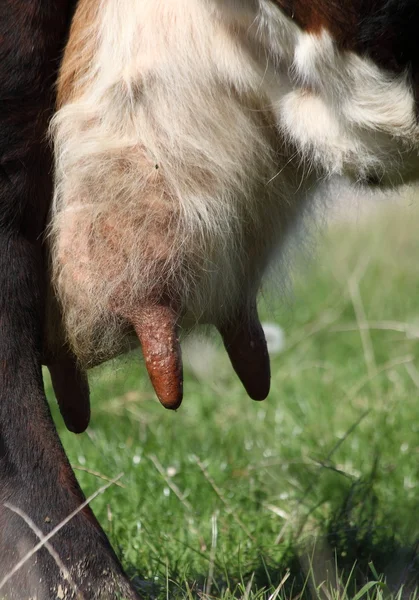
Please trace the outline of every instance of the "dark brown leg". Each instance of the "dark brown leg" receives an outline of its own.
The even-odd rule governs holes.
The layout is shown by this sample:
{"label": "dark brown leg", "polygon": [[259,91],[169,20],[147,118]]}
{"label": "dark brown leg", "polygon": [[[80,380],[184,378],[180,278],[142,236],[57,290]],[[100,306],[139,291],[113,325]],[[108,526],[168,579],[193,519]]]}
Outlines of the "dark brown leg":
{"label": "dark brown leg", "polygon": [[[43,326],[46,266],[43,258],[41,244],[51,192],[51,156],[44,142],[49,118],[53,105],[53,85],[58,66],[57,62],[68,28],[72,2],[68,0],[1,0],[0,5],[0,598],[7,600],[48,600],[59,597],[70,598],[75,597],[50,552],[43,547],[5,584],[5,579],[16,564],[39,540],[23,518],[5,506],[6,502],[29,517],[45,535],[82,504],[84,499],[58,437],[45,397],[42,378]],[[89,508],[84,508],[50,542],[85,600],[125,598],[137,599],[103,531]],[[68,363],[59,367],[55,379],[67,417],[71,417],[71,399],[62,392],[62,376],[73,378],[74,390],[87,390],[72,365]],[[76,428],[86,419],[86,413],[74,421]]]}

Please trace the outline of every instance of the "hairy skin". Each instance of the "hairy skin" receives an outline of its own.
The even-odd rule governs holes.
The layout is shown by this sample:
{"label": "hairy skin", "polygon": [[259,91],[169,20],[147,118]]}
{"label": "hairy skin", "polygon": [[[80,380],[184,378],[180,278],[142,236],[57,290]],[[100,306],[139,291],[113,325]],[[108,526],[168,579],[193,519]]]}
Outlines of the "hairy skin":
{"label": "hairy skin", "polygon": [[416,28],[419,16],[416,0],[226,0],[79,0],[58,80],[58,110],[52,122],[56,173],[51,225],[52,281],[62,310],[67,342],[86,369],[132,347],[135,337],[139,341],[150,378],[164,407],[177,408],[182,400],[182,366],[178,332],[202,324],[216,327],[236,372],[253,400],[262,400],[269,394],[270,378],[269,358],[255,302],[269,264],[283,249],[319,181],[341,175],[353,181],[387,186],[419,178],[416,78],[419,72]]}
{"label": "hairy skin", "polygon": [[[43,328],[46,288],[46,266],[41,242],[52,191],[52,160],[45,140],[48,123],[54,104],[54,83],[60,54],[66,37],[74,2],[70,0],[3,0],[0,4],[0,583],[4,579],[15,565],[38,541],[26,523],[3,504],[8,503],[28,515],[42,532],[47,533],[81,504],[84,499],[57,435],[45,398],[41,367],[42,359],[50,364],[54,383],[63,413],[70,428],[79,432],[88,425],[88,390],[84,375],[77,370],[73,357],[64,349],[53,357],[43,345]],[[93,513],[87,507],[54,537],[51,543],[70,573],[83,598],[115,598],[118,593],[128,598],[137,598],[122,572],[121,567]],[[47,550],[41,549],[5,584],[0,584],[0,597],[8,600],[47,599],[56,598],[59,588],[66,599],[76,597]]]}

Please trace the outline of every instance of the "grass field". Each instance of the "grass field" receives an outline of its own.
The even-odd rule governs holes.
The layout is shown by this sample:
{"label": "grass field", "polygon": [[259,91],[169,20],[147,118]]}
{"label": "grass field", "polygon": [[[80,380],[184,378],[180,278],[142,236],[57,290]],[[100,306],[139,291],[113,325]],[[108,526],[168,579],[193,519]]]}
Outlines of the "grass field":
{"label": "grass field", "polygon": [[105,483],[92,471],[109,478],[125,473],[121,480],[94,501],[93,507],[129,573],[139,581],[145,598],[313,598],[414,597],[419,583],[419,560],[416,555],[419,533],[419,211],[406,206],[400,212],[372,213],[366,223],[336,225],[318,244],[315,260],[296,269],[293,297],[282,304],[270,300],[262,310],[264,320],[280,324],[285,333],[286,349],[272,357],[272,390],[268,400],[257,404],[247,398],[218,345],[214,356],[195,348],[193,359],[202,352],[201,369],[186,369],[185,402],[177,413],[167,412],[159,405],[137,357],[96,370],[91,377],[93,416],[88,432],[78,437],[66,432],[53,402],[52,407],[66,449],[87,496]]}

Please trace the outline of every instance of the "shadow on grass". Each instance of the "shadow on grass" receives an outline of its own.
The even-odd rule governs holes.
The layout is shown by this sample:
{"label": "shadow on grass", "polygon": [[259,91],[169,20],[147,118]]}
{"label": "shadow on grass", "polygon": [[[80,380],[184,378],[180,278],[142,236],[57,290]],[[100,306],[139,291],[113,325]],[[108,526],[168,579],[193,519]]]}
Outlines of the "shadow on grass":
{"label": "shadow on grass", "polygon": [[254,584],[258,587],[265,587],[271,582],[273,588],[277,587],[283,579],[285,569],[289,570],[290,576],[284,588],[284,596],[288,598],[299,596],[312,598],[332,596],[326,590],[335,590],[337,598],[343,596],[352,598],[370,582],[379,580],[385,583],[385,595],[390,596],[411,597],[419,587],[419,558],[418,553],[419,539],[408,545],[403,543],[403,538],[396,533],[391,523],[391,515],[383,515],[378,505],[378,500],[374,492],[374,474],[368,481],[360,480],[351,485],[341,505],[334,510],[330,519],[323,526],[324,535],[306,542],[304,546],[296,545],[289,548],[283,564],[278,567],[267,562],[255,569]]}
{"label": "shadow on grass", "polygon": [[378,508],[378,500],[374,492],[373,476],[368,481],[360,480],[352,485],[340,506],[335,509],[327,522],[323,523],[323,535],[307,540],[303,543],[290,543],[285,547],[281,564],[276,564],[265,549],[256,564],[249,565],[240,573],[223,573],[217,569],[209,591],[207,577],[197,575],[193,581],[186,581],[183,575],[171,570],[165,587],[146,582],[139,582],[139,590],[144,600],[167,598],[179,598],[266,599],[272,600],[306,598],[312,600],[379,598],[416,598],[419,587],[419,540],[405,546],[402,537],[395,533],[391,523],[391,516],[385,515]]}

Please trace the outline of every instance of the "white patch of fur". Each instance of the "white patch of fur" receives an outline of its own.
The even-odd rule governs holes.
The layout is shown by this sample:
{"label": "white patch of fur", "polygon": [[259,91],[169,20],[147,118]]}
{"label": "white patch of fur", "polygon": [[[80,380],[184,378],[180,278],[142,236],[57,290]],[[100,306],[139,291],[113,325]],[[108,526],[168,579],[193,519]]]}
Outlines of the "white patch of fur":
{"label": "white patch of fur", "polygon": [[[294,59],[291,66],[293,89],[278,99],[277,115],[282,130],[302,155],[319,173],[345,175],[356,181],[374,174],[385,183],[399,183],[400,174],[412,177],[410,160],[406,156],[419,143],[419,130],[416,119],[413,93],[406,74],[395,76],[380,69],[371,61],[349,52],[339,52],[330,34],[324,30],[321,35],[299,34],[296,41]],[[413,158],[415,165],[415,177],[419,175],[416,151]]]}
{"label": "white patch of fur", "polygon": [[96,55],[74,98],[62,107],[52,123],[56,154],[56,187],[52,222],[54,280],[64,311],[67,332],[76,354],[88,364],[109,357],[123,346],[124,324],[111,310],[116,304],[122,315],[161,293],[169,293],[182,307],[186,321],[218,323],[229,318],[238,304],[251,303],[258,291],[264,271],[302,209],[314,173],[322,177],[339,173],[359,180],[372,172],[390,177],[404,168],[400,156],[418,141],[412,94],[405,77],[390,77],[368,61],[348,53],[340,54],[326,31],[320,36],[305,34],[269,0],[98,0],[101,4]]}

